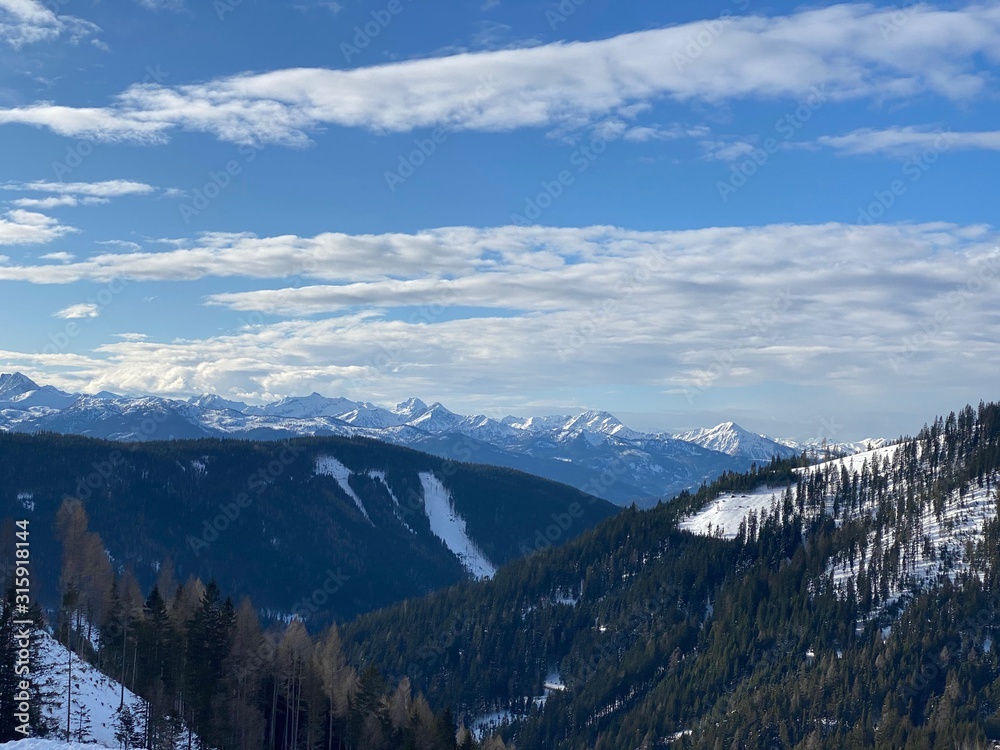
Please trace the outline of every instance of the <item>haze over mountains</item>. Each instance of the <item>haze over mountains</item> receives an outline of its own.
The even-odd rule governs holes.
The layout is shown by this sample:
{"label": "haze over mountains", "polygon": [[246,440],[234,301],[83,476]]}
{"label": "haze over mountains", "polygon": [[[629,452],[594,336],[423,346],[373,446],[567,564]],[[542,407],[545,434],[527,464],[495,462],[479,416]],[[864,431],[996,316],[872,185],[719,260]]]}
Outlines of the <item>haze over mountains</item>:
{"label": "haze over mountains", "polygon": [[[389,408],[368,402],[320,395],[287,398],[265,405],[249,405],[207,393],[186,401],[147,396],[129,397],[104,392],[94,395],[72,394],[38,384],[21,373],[0,375],[0,430],[24,432],[48,431],[126,441],[226,437],[271,441],[297,436],[358,435],[411,447],[446,458],[514,468],[574,486],[618,504],[648,506],[730,470],[741,471],[775,456],[785,458],[816,446],[775,439],[750,432],[731,422],[678,435],[642,432],[629,428],[607,411],[588,411],[575,415],[491,418],[484,415],[460,415],[435,402],[429,405],[414,397]],[[855,453],[861,445],[840,444],[829,447],[843,453]]]}

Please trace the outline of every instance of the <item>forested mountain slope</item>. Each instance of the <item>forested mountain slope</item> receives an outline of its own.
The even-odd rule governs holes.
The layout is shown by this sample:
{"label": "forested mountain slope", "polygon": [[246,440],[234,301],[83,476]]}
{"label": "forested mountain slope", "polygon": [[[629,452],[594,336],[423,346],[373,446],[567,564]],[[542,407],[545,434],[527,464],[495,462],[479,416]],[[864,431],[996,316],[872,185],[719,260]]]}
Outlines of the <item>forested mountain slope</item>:
{"label": "forested mountain slope", "polygon": [[1000,523],[997,518],[1000,465],[1000,405],[984,404],[935,421],[914,438],[855,458],[805,468],[798,459],[779,461],[744,475],[727,474],[714,484],[646,512],[628,510],[564,546],[510,564],[489,582],[474,583],[361,617],[344,629],[345,646],[353,659],[376,664],[388,675],[407,674],[432,702],[451,704],[471,722],[483,714],[512,719],[504,734],[521,749],[674,747],[679,748],[982,748],[1000,737],[1000,667],[993,629],[1000,620]]}
{"label": "forested mountain slope", "polygon": [[190,576],[217,581],[223,590],[251,597],[260,609],[280,616],[298,612],[316,626],[480,576],[492,575],[496,567],[541,546],[561,543],[618,511],[613,505],[574,489],[511,470],[455,462],[362,438],[310,438],[268,443],[218,440],[125,444],[69,436],[0,434],[0,517],[31,520],[38,597],[50,606],[58,604],[59,548],[55,538],[55,514],[66,496],[82,499],[93,530],[100,534],[118,571],[130,565],[144,587],[151,585],[161,564],[170,557],[181,580]]}

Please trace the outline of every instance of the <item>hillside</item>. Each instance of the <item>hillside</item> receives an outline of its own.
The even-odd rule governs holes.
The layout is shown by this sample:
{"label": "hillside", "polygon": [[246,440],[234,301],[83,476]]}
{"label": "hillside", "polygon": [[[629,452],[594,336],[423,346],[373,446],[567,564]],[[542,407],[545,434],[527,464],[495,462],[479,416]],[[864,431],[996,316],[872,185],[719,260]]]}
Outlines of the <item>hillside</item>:
{"label": "hillside", "polygon": [[[692,748],[983,748],[1000,737],[1000,664],[991,624],[1000,620],[1000,405],[985,404],[934,421],[916,437],[851,458],[807,467],[798,458],[774,462],[756,472],[725,475],[713,484],[650,511],[626,511],[562,547],[511,563],[490,580],[361,617],[345,629],[345,642],[353,659],[374,662],[389,675],[406,674],[434,700],[450,704],[472,724],[482,716],[506,723],[505,738],[524,750],[657,747]],[[544,690],[554,678],[565,690]]]}
{"label": "hillside", "polygon": [[514,471],[455,462],[361,438],[309,438],[286,442],[251,442],[212,440],[121,444],[71,436],[0,434],[0,516],[31,519],[39,599],[54,607],[61,552],[55,537],[55,515],[65,497],[79,497],[118,571],[130,565],[145,588],[152,583],[162,562],[172,558],[179,578],[215,579],[224,590],[251,596],[259,608],[281,618],[297,611],[313,625],[345,618],[476,577],[491,575],[498,566],[538,548],[562,543],[616,512],[611,504],[571,488]]}

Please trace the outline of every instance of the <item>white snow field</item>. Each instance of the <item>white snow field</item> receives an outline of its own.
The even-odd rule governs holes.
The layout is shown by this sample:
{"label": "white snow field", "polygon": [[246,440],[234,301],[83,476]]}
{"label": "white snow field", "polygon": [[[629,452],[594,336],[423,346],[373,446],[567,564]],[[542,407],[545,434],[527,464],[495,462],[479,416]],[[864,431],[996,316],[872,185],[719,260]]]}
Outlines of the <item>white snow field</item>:
{"label": "white snow field", "polygon": [[[0,744],[0,748],[4,750],[105,750],[107,746],[101,744],[89,743],[66,742],[57,740],[33,738],[27,738],[19,740]],[[113,746],[117,747],[117,743]]]}
{"label": "white snow field", "polygon": [[[72,657],[72,693],[70,715],[72,733],[77,731],[76,719],[81,706],[88,710],[91,724],[90,740],[100,746],[117,748],[119,744],[115,741],[113,724],[116,712],[120,704],[122,692],[120,683],[106,676],[74,653]],[[48,706],[44,714],[52,719],[58,731],[66,731],[66,715],[67,679],[69,663],[69,651],[48,634],[36,631],[34,638],[38,638],[41,661],[47,667],[46,690],[53,693],[58,704]],[[125,705],[129,705],[137,697],[126,688],[124,694]],[[55,743],[62,747],[67,747],[66,743]],[[23,740],[13,745],[33,740]],[[74,744],[74,747],[87,747]]]}
{"label": "white snow field", "polygon": [[315,470],[316,474],[332,476],[341,488],[354,502],[367,521],[373,524],[361,500],[350,486],[348,480],[352,472],[344,465],[332,456],[317,457]]}
{"label": "white snow field", "polygon": [[[883,601],[874,614],[897,602],[910,591],[929,587],[944,577],[954,580],[969,569],[968,550],[982,540],[985,524],[997,516],[997,496],[1000,474],[993,474],[981,487],[974,483],[955,490],[945,496],[938,511],[929,502],[922,509],[915,523],[915,543],[903,546],[900,575],[897,583],[889,588]],[[732,540],[736,535],[740,524],[754,509],[759,514],[769,512],[773,504],[779,503],[785,487],[768,487],[749,493],[727,493],[721,495],[681,523],[679,527],[696,534],[722,536]],[[857,586],[859,574],[867,567],[876,542],[872,531],[851,559],[842,551],[830,559],[827,572],[838,591],[846,592],[848,580]],[[803,473],[825,472],[831,468],[837,475],[843,467],[850,478],[860,473],[864,464],[882,466],[886,459],[890,461],[900,446],[889,445],[796,471]],[[872,504],[850,510],[842,509],[837,524],[874,515],[877,510]],[[884,531],[880,543],[883,550],[892,548],[896,544],[897,529],[890,524]],[[833,500],[828,495],[823,512],[831,513]],[[894,488],[890,479],[886,491],[891,493]]]}
{"label": "white snow field", "polygon": [[466,530],[466,522],[455,510],[453,498],[448,490],[438,478],[429,472],[423,472],[418,475],[423,487],[425,509],[432,531],[459,559],[468,572],[476,579],[490,578],[496,573],[496,568],[470,538]]}
{"label": "white snow field", "polygon": [[[731,540],[736,536],[741,522],[755,509],[760,516],[761,511],[768,512],[773,502],[779,502],[786,487],[763,487],[748,493],[728,493],[722,494],[698,512],[681,523],[680,528],[701,535],[720,535]],[[850,473],[859,472],[866,460],[870,465],[874,459],[881,463],[885,457],[891,457],[899,447],[894,445],[863,452],[828,462],[823,462],[804,469],[798,469],[797,473],[820,471],[832,466],[837,468],[844,467]]]}
{"label": "white snow field", "polygon": [[736,537],[740,523],[755,509],[760,516],[761,511],[768,512],[773,502],[778,502],[785,488],[762,488],[750,493],[726,493],[719,496],[699,512],[681,523],[680,528],[696,534],[708,536],[722,536],[731,540]]}

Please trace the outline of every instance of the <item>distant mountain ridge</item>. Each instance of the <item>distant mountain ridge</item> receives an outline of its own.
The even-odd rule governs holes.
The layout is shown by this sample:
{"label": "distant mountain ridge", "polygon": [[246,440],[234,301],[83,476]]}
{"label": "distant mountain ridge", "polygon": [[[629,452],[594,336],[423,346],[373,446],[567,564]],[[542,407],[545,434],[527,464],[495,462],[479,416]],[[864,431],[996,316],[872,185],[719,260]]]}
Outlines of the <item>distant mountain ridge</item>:
{"label": "distant mountain ridge", "polygon": [[[0,375],[0,430],[22,432],[49,431],[123,441],[233,437],[254,440],[270,440],[301,436],[361,436],[416,448],[445,458],[468,460],[518,469],[574,486],[621,505],[649,506],[684,489],[692,489],[726,471],[744,471],[752,464],[801,453],[805,446],[749,432],[731,422],[678,435],[631,430],[609,411],[586,411],[578,415],[510,416],[498,420],[481,414],[467,416],[450,411],[443,404],[412,398],[390,407],[313,393],[305,397],[288,397],[266,405],[250,405],[208,393],[185,401],[148,396],[130,397],[107,393],[95,395],[70,394],[49,386],[40,386],[22,373]],[[839,452],[855,452],[855,446]]]}

